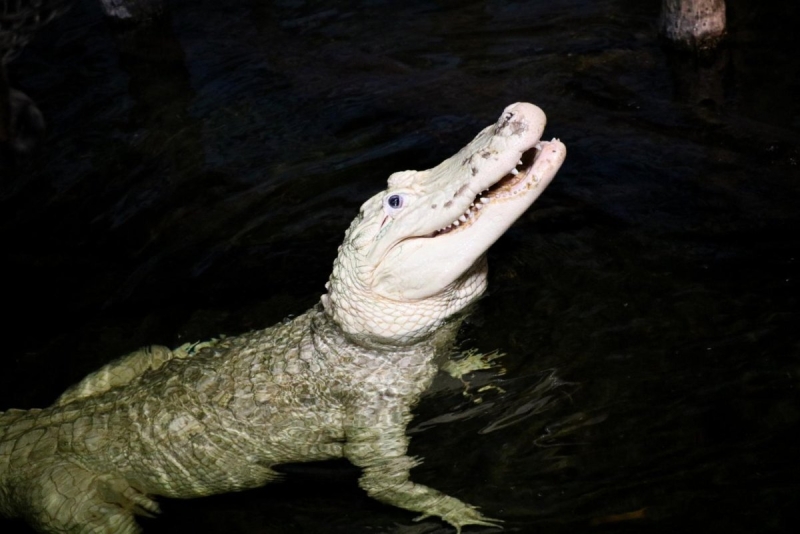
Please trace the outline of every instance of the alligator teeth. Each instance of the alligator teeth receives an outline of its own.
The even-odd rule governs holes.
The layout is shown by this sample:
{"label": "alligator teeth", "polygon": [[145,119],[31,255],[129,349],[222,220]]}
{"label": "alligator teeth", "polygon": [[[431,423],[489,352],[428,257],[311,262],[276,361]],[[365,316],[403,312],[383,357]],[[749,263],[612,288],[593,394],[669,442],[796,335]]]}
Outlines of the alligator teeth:
{"label": "alligator teeth", "polygon": [[[521,190],[532,187],[530,181],[537,185],[542,177],[533,173],[532,164],[528,165],[521,158],[508,173],[518,178],[514,179],[505,176],[502,184],[497,187],[487,188],[480,192],[462,215],[447,226],[436,232],[432,235],[437,235],[451,231],[462,226],[467,227],[479,216],[478,212],[487,204],[491,203],[493,198],[504,198],[512,196]],[[533,149],[540,152],[546,146],[540,140]],[[522,174],[524,175],[524,179],[520,179]],[[533,160],[537,159],[534,154]],[[518,169],[521,165],[522,170]]]}
{"label": "alligator teeth", "polygon": [[[472,221],[470,220],[477,218],[477,212],[483,208],[485,204],[487,204],[491,202],[490,198],[483,196],[477,196],[464,213],[451,223],[437,231],[432,235],[437,235],[448,232],[463,225],[466,226]],[[489,189],[485,189],[482,194],[488,193]]]}

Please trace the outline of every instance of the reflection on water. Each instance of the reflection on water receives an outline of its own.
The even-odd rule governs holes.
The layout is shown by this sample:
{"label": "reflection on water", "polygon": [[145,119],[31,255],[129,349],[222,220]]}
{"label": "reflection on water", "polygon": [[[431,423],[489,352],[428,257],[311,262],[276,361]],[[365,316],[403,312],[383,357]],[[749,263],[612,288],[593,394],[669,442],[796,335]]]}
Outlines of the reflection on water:
{"label": "reflection on water", "polygon": [[[461,349],[502,350],[504,375],[486,371],[469,378],[469,388],[443,377],[419,407],[411,453],[426,458],[413,477],[480,506],[513,532],[612,531],[671,532],[695,526],[734,532],[788,531],[800,483],[795,453],[798,447],[798,236],[800,64],[795,56],[800,10],[794,4],[729,1],[730,40],[716,55],[704,58],[672,55],[656,41],[657,4],[619,0],[530,3],[507,1],[370,3],[315,1],[172,2],[171,21],[141,32],[111,28],[93,2],[79,2],[70,13],[47,28],[8,69],[12,82],[34,98],[49,121],[49,138],[36,157],[0,163],[0,232],[8,291],[0,409],[41,405],[107,359],[149,343],[170,344],[266,326],[317,302],[343,232],[359,207],[396,170],[428,167],[449,156],[511,101],[533,100],[549,114],[548,134],[564,139],[570,151],[564,168],[548,191],[490,252],[490,288],[463,331]],[[147,532],[396,532],[449,532],[436,521],[413,523],[408,513],[376,504],[356,489],[357,470],[344,463],[286,466],[287,482],[244,494],[165,504],[163,517],[147,523]],[[18,526],[0,521],[3,533]]]}

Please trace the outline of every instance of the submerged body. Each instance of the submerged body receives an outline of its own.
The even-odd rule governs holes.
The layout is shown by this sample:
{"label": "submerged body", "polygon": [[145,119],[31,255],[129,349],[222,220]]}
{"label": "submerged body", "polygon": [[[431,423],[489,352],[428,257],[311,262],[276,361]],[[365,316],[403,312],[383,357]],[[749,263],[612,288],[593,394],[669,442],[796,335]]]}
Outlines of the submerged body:
{"label": "submerged body", "polygon": [[[136,380],[136,387],[115,387],[104,393],[57,404],[42,410],[13,410],[0,415],[0,474],[0,511],[10,516],[20,512],[42,530],[54,517],[78,527],[96,512],[94,506],[106,507],[111,515],[118,515],[118,508],[156,512],[159,508],[147,495],[188,498],[258,487],[277,477],[271,465],[345,457],[368,465],[372,454],[382,454],[381,447],[405,447],[405,434],[398,434],[393,441],[382,435],[366,435],[385,425],[370,416],[410,419],[408,402],[421,394],[436,373],[432,344],[367,349],[350,341],[318,306],[291,322],[218,342],[187,357],[175,357],[162,346],[132,354],[129,358],[147,359],[154,353],[168,360],[155,372],[146,372]],[[109,503],[86,499],[86,507],[64,517],[64,502],[80,501],[93,492]],[[137,528],[130,515],[125,515],[109,532],[134,532]]]}
{"label": "submerged body", "polygon": [[539,141],[545,120],[540,109],[525,103],[509,106],[496,124],[489,127],[457,154],[431,170],[396,173],[389,179],[389,188],[366,202],[347,233],[321,303],[287,324],[174,351],[159,346],[138,351],[109,364],[64,393],[51,408],[0,412],[0,514],[23,517],[42,532],[131,533],[140,531],[133,514],[158,512],[154,496],[186,498],[257,487],[277,478],[273,465],[345,457],[363,470],[359,485],[377,500],[443,519],[456,527],[495,524],[469,505],[409,479],[409,470],[417,462],[407,455],[408,439],[405,433],[412,409],[446,357],[459,323],[453,317],[486,289],[485,251],[542,191],[556,173],[566,153],[562,143]]}

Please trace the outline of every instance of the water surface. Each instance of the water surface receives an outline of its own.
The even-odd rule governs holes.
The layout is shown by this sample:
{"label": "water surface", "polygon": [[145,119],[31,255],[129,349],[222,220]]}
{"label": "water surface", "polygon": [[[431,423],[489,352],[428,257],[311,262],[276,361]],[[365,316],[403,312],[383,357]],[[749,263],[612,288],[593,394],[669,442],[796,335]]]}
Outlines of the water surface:
{"label": "water surface", "polygon": [[[345,229],[361,205],[396,170],[430,167],[453,153],[515,100],[533,101],[548,113],[547,136],[559,136],[569,147],[567,162],[547,192],[490,251],[490,289],[461,334],[460,347],[502,351],[505,374],[474,375],[469,397],[459,383],[442,378],[416,411],[411,453],[425,458],[413,478],[478,505],[512,532],[673,532],[696,528],[730,532],[784,532],[795,522],[800,476],[798,465],[798,318],[800,65],[797,55],[800,8],[789,2],[729,1],[729,40],[717,53],[701,59],[669,52],[656,38],[657,3],[627,0],[338,2],[327,1],[177,0],[168,23],[140,33],[118,32],[104,21],[96,4],[84,0],[40,35],[10,67],[11,80],[37,101],[50,125],[47,141],[33,159],[3,160],[0,170],[0,236],[6,285],[0,409],[46,405],[69,385],[109,359],[149,343],[169,344],[262,328],[317,302]],[[438,521],[412,522],[413,514],[371,501],[356,487],[358,472],[344,462],[287,467],[287,482],[246,493],[165,504],[161,518],[146,522],[147,532],[452,533]],[[0,522],[1,531],[27,531],[16,523]],[[477,393],[486,384],[503,389]]]}

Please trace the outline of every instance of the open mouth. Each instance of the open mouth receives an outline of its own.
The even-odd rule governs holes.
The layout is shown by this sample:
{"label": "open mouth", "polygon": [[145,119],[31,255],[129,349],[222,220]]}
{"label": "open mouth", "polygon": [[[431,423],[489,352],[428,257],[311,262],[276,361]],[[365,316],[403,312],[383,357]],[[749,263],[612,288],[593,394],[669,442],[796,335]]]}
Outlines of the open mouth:
{"label": "open mouth", "polygon": [[465,212],[450,224],[432,233],[428,237],[435,237],[468,227],[479,217],[484,206],[492,202],[512,198],[532,188],[539,182],[539,178],[533,172],[533,166],[542,149],[542,143],[538,142],[535,146],[524,152],[516,166],[508,173],[491,186],[478,194]]}

